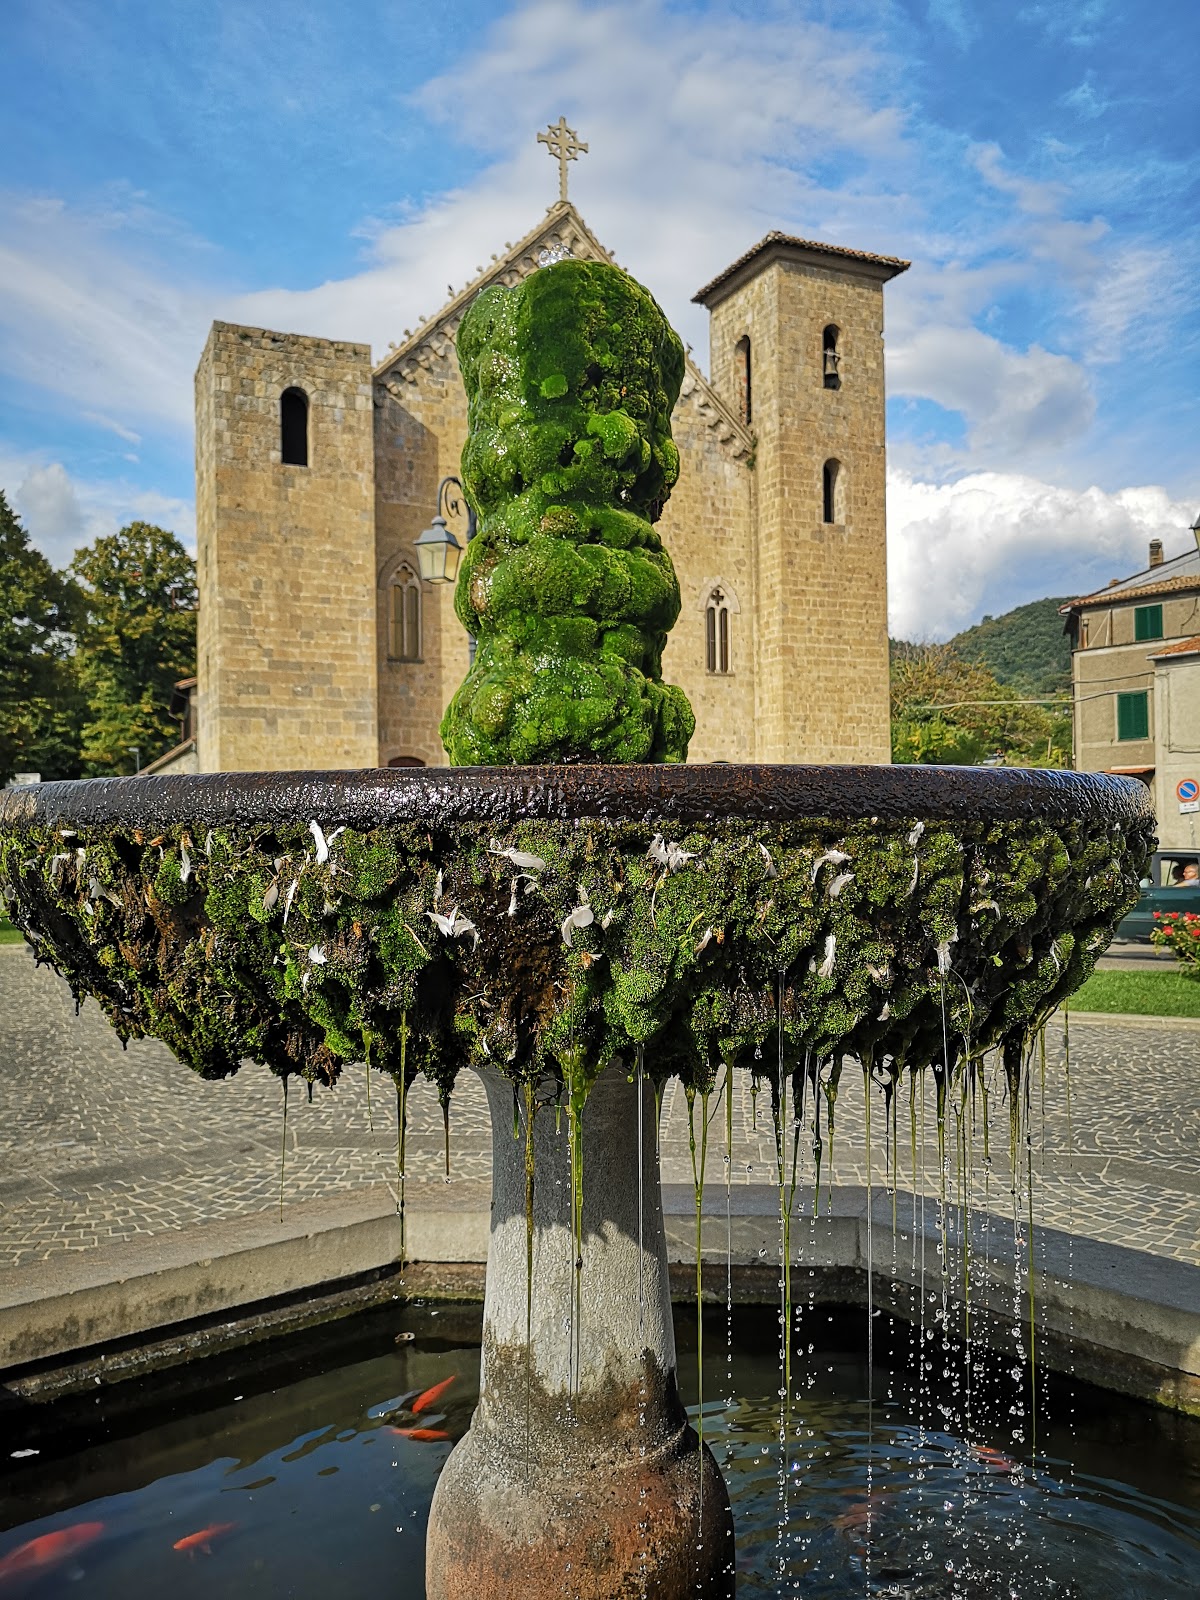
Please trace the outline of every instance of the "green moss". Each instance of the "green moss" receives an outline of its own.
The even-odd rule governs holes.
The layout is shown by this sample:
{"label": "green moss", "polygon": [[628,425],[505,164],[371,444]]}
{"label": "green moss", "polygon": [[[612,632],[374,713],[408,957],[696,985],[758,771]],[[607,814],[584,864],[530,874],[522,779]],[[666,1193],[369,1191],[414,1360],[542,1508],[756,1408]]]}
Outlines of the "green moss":
{"label": "green moss", "polygon": [[651,296],[622,271],[605,263],[564,261],[543,269],[514,288],[492,287],[480,295],[461,322],[457,346],[469,403],[469,435],[462,462],[464,485],[482,520],[460,570],[455,609],[478,643],[474,665],[443,718],[442,738],[455,765],[572,761],[683,761],[695,722],[684,692],[661,681],[661,652],[681,606],[673,565],[653,527],[679,474],[669,421],[683,376],[683,348]]}
{"label": "green moss", "polygon": [[[952,1060],[1022,1038],[1084,980],[1136,892],[1149,840],[1085,822],[910,826],[816,821],[785,824],[712,823],[673,837],[675,867],[661,860],[654,825],[528,821],[496,837],[492,824],[401,825],[337,835],[327,862],[317,863],[307,827],[218,829],[201,850],[182,829],[149,843],[123,829],[82,829],[68,841],[45,827],[0,836],[0,872],[12,920],[80,996],[95,995],[122,1037],[156,1035],[204,1077],[226,1076],[248,1057],[280,1073],[333,1083],[347,1061],[363,1060],[392,1076],[420,1070],[447,1095],[462,1067],[488,1061],[522,1082],[555,1073],[583,1094],[599,1069],[643,1046],[648,1069],[706,1094],[722,1061],[773,1077],[780,1054],[789,1073],[848,1054],[873,1059],[880,1071],[942,1063],[948,1035]],[[506,850],[538,856],[545,868],[519,878]]]}

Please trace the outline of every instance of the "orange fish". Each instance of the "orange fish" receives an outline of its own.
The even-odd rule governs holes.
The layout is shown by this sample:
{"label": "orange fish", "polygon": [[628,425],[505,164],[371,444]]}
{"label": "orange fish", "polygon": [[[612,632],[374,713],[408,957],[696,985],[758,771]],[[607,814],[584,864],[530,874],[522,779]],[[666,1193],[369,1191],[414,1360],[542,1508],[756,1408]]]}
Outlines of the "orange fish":
{"label": "orange fish", "polygon": [[1009,1472],[1016,1470],[1018,1464],[1009,1456],[997,1449],[991,1447],[979,1445],[973,1445],[969,1447],[969,1452],[973,1459],[988,1467],[998,1471]]}
{"label": "orange fish", "polygon": [[424,1427],[404,1428],[390,1427],[389,1431],[402,1437],[420,1442],[446,1441],[451,1436],[443,1430]]}
{"label": "orange fish", "polygon": [[234,1530],[238,1526],[234,1523],[217,1523],[182,1538],[174,1543],[173,1550],[186,1552],[193,1558],[198,1550],[208,1555],[212,1555],[211,1544],[213,1540]]}
{"label": "orange fish", "polygon": [[449,1377],[422,1393],[413,1403],[409,1409],[412,1415],[418,1415],[434,1406],[447,1391],[456,1379],[457,1374],[451,1374]]}
{"label": "orange fish", "polygon": [[105,1525],[99,1521],[82,1523],[42,1535],[14,1549],[0,1561],[0,1581],[46,1569],[73,1555],[102,1535]]}

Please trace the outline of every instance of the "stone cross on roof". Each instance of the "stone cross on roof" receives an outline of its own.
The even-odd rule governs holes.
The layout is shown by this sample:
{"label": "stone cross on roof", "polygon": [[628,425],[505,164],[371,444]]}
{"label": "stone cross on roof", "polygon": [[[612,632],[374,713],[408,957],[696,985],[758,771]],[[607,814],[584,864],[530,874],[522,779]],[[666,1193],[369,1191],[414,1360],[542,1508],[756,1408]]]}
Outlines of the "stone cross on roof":
{"label": "stone cross on roof", "polygon": [[558,161],[560,172],[560,202],[567,202],[567,162],[576,159],[580,153],[588,153],[588,145],[578,140],[577,134],[566,125],[564,117],[560,115],[557,124],[548,124],[548,131],[537,134],[537,141],[546,144],[552,156]]}

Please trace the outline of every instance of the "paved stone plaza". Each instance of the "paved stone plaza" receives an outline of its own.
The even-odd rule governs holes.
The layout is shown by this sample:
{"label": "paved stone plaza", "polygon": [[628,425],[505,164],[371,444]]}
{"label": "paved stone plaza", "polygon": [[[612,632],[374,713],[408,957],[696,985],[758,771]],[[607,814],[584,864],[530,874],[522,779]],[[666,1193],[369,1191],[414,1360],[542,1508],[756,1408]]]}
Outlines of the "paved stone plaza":
{"label": "paved stone plaza", "polygon": [[[376,1075],[368,1112],[365,1068],[350,1068],[335,1092],[290,1093],[285,1139],[281,1087],[264,1069],[248,1066],[231,1081],[208,1084],[196,1078],[155,1041],[133,1042],[125,1053],[92,1001],[76,1016],[67,987],[19,946],[0,947],[0,1270],[46,1262],[46,1294],[55,1289],[55,1267],[76,1252],[279,1209],[283,1144],[287,1144],[282,1196],[286,1207],[395,1183],[396,1098],[389,1083]],[[1200,1025],[1184,1022],[1079,1019],[1071,1022],[1069,1123],[1059,1019],[1048,1030],[1043,1116],[1040,1074],[1033,1079],[1035,1209],[1043,1225],[1200,1265]],[[434,1092],[422,1082],[411,1092],[408,1146],[409,1201],[415,1211],[432,1184],[442,1211],[455,1183],[489,1176],[490,1136],[482,1094],[472,1079],[456,1091],[451,1118],[451,1188],[444,1189],[442,1113]],[[768,1092],[754,1098],[744,1076],[736,1088],[733,1180],[739,1184],[773,1182],[776,1170]],[[861,1184],[865,1177],[861,1075],[848,1064],[838,1099],[833,1184]],[[1008,1205],[1007,1111],[998,1074],[993,1071],[991,1101],[992,1166],[985,1167],[977,1138],[972,1195],[1002,1213]],[[686,1098],[674,1084],[664,1097],[662,1147],[665,1182],[691,1182]],[[718,1108],[710,1132],[708,1180],[724,1184],[724,1107]],[[925,1122],[924,1188],[936,1191],[938,1171],[931,1100]],[[901,1188],[909,1186],[908,1088],[903,1089],[899,1127]],[[886,1181],[886,1144],[877,1100],[872,1182]],[[811,1159],[802,1150],[799,1200],[811,1209]]]}

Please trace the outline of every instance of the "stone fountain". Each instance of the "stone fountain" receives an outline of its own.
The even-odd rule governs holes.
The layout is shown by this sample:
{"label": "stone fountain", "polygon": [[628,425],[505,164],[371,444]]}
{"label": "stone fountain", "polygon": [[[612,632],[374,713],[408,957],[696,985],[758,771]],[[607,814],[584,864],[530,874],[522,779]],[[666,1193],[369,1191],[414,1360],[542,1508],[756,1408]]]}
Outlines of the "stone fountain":
{"label": "stone fountain", "polygon": [[725,1484],[679,1401],[655,1141],[655,1085],[678,1076],[699,1122],[719,1076],[744,1068],[770,1081],[775,1108],[850,1057],[884,1081],[927,1067],[944,1079],[999,1047],[1015,1091],[1031,1034],[1088,973],[1135,894],[1154,826],[1144,786],[1122,777],[997,769],[683,766],[693,718],[684,695],[661,681],[661,651],[680,604],[673,569],[653,526],[679,470],[669,425],[683,367],[680,344],[650,296],[614,266],[564,260],[515,287],[486,290],[463,321],[458,344],[472,413],[462,475],[482,522],[459,580],[458,611],[479,652],[442,725],[451,769],[92,780],[10,791],[0,799],[0,875],[13,919],[80,997],[94,995],[122,1038],[153,1034],[205,1078],[227,1077],[247,1058],[288,1079],[333,1086],[348,1062],[364,1062],[395,1081],[402,1129],[406,1094],[419,1073],[447,1100],[463,1067],[481,1074],[493,1114],[494,1182],[479,1409],[437,1484],[426,1551],[430,1600],[502,1596],[725,1596],[734,1593],[733,1527]]}

